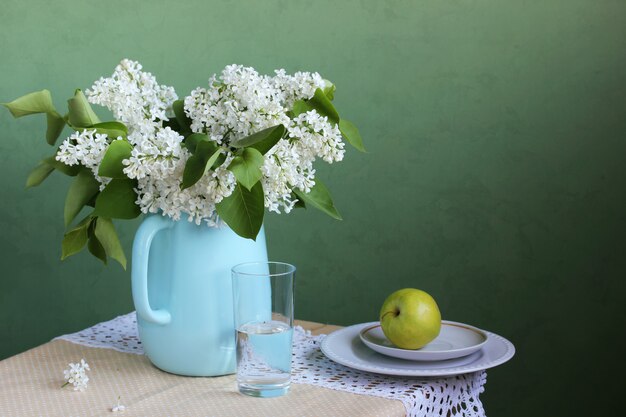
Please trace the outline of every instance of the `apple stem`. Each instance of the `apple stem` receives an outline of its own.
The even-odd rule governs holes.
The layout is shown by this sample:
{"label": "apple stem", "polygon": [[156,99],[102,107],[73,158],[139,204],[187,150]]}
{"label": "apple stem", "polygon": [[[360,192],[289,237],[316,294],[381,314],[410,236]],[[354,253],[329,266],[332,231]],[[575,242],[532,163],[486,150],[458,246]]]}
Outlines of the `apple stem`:
{"label": "apple stem", "polygon": [[394,314],[395,318],[396,317],[398,316],[400,312],[399,309],[396,309],[392,311],[389,311],[385,313],[381,316],[381,321],[383,320],[386,315],[390,314]]}

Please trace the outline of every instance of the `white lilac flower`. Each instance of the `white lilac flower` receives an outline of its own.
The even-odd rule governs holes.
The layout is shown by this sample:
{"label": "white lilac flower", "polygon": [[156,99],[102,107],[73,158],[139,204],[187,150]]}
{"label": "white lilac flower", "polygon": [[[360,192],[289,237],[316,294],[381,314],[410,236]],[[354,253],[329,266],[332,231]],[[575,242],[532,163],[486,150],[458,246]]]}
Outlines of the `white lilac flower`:
{"label": "white lilac flower", "polygon": [[170,179],[180,167],[182,161],[186,161],[188,153],[186,149],[182,147],[183,136],[170,128],[170,127],[157,129],[156,134],[145,137],[138,133],[129,134],[128,140],[134,145],[130,159],[124,161],[125,165],[124,172],[129,178],[141,179],[149,176],[153,181]]}
{"label": "white lilac flower", "polygon": [[303,159],[301,154],[298,153],[296,148],[287,139],[282,139],[266,154],[264,164],[261,169],[263,174],[262,181],[265,197],[265,206],[271,211],[279,213],[281,205],[286,213],[290,212],[297,201],[292,195],[293,188],[297,188],[305,192],[309,192],[314,183],[314,178],[315,170],[313,169],[312,158],[307,159]]}
{"label": "white lilac flower", "polygon": [[84,130],[80,132],[75,132],[63,141],[56,155],[55,159],[69,166],[80,164],[92,170],[95,177],[101,184],[101,190],[109,181],[109,179],[100,177],[97,175],[100,163],[109,145],[107,135],[98,133],[94,130]]}
{"label": "white lilac flower", "polygon": [[214,76],[210,79],[208,88],[196,88],[185,100],[185,112],[192,121],[191,127],[194,132],[203,132],[208,134],[210,138],[220,144],[229,143],[263,129],[280,124],[286,125],[289,121],[284,104],[281,100],[282,94],[274,85],[270,77],[260,75],[252,68],[235,65],[229,65],[223,70],[219,79]]}
{"label": "white lilac flower", "polygon": [[265,155],[265,162],[262,168],[262,180],[265,196],[265,206],[271,211],[281,213],[281,208],[289,213],[297,201],[292,192],[296,188],[308,193],[314,184],[313,162],[319,157],[330,163],[343,160],[344,146],[339,128],[313,110],[290,120],[287,114],[296,100],[312,98],[317,88],[324,88],[325,82],[318,73],[299,72],[292,76],[281,70],[277,70],[274,77],[261,76],[254,69],[236,65],[226,67],[219,78],[213,76],[209,81],[209,88],[197,88],[185,100],[185,112],[192,121],[192,131],[206,133],[219,144],[231,143],[239,138],[280,123],[288,128],[288,140],[282,140]]}
{"label": "white lilac flower", "polygon": [[[220,167],[209,171],[192,187],[180,190],[185,165],[190,156],[179,133],[164,125],[171,113],[171,105],[178,98],[172,87],[159,85],[153,75],[143,71],[139,63],[125,59],[116,67],[112,77],[99,79],[86,93],[90,103],[103,105],[112,111],[115,117],[128,126],[127,140],[134,146],[130,158],[124,161],[124,172],[129,178],[137,180],[137,204],[144,213],[161,212],[175,220],[186,217],[189,221],[215,226],[218,222],[215,205],[231,194],[236,184],[236,178],[227,168],[234,156],[230,143],[266,128],[282,124],[288,132],[264,157],[261,182],[264,192],[266,209],[275,212],[290,212],[297,201],[293,190],[309,192],[315,183],[314,162],[318,157],[329,163],[343,160],[344,146],[339,128],[314,110],[293,117],[289,112],[295,101],[311,98],[317,89],[325,87],[325,82],[318,73],[298,72],[290,76],[283,70],[276,70],[274,76],[261,75],[252,68],[239,65],[228,65],[219,76],[213,75],[209,80],[208,86],[194,89],[184,101],[184,111],[191,121],[191,131],[198,133],[204,133],[221,147],[226,159]],[[73,134],[62,143],[56,158],[67,165],[80,164],[90,168],[103,188],[110,179],[97,177],[98,168],[111,139],[92,130]]]}
{"label": "white lilac flower", "polygon": [[159,85],[154,76],[150,73],[142,71],[142,66],[137,62],[125,59],[115,68],[114,72],[110,78],[102,78],[94,83],[90,90],[86,90],[86,96],[91,103],[101,105],[111,110],[115,118],[125,124],[128,128],[130,133],[137,131],[150,135],[158,124],[158,121],[168,120],[168,114],[171,114],[171,107],[177,96],[172,86]]}
{"label": "white lilac flower", "polygon": [[75,391],[84,391],[87,387],[90,378],[86,375],[86,371],[90,371],[89,364],[83,359],[78,363],[70,363],[68,368],[64,371],[64,375],[65,383],[63,387],[67,385],[72,384]]}
{"label": "white lilac flower", "polygon": [[173,176],[159,181],[153,181],[148,177],[140,179],[138,183],[138,204],[144,213],[156,213],[160,211],[175,220],[179,220],[184,213],[189,221],[194,221],[199,225],[203,220],[213,227],[217,221],[217,216],[215,212],[215,205],[231,194],[235,186],[235,176],[226,168],[232,159],[230,155],[226,160],[223,165],[205,175],[195,184],[187,189],[181,190],[180,184],[185,161],[179,164],[178,168],[181,172],[175,172]]}
{"label": "white lilac flower", "polygon": [[341,134],[338,127],[330,123],[326,116],[322,117],[315,111],[309,111],[294,118],[288,127],[289,137],[294,139],[300,154],[307,159],[312,159],[319,157],[330,163],[342,160],[345,152]]}
{"label": "white lilac flower", "polygon": [[275,70],[275,75],[272,80],[274,87],[282,93],[282,98],[286,107],[291,108],[295,101],[302,99],[308,99],[313,96],[317,88],[324,89],[325,83],[321,76],[317,73],[301,72],[297,72],[292,76],[287,74],[284,69]]}

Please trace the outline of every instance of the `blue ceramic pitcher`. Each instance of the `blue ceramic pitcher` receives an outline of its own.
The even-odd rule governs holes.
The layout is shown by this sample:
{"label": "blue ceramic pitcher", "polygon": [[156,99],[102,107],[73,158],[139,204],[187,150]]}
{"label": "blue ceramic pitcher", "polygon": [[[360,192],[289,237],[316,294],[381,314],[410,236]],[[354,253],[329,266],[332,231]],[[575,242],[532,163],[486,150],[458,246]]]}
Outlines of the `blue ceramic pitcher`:
{"label": "blue ceramic pitcher", "polygon": [[[255,241],[238,236],[227,226],[209,227],[205,224],[199,225],[183,220],[178,222],[158,214],[146,217],[139,227],[135,237],[132,256],[132,293],[137,315],[139,335],[145,352],[153,364],[165,371],[181,375],[198,376],[216,376],[235,372],[235,333],[233,317],[231,269],[236,264],[253,261],[267,261],[266,241],[263,227]],[[250,310],[262,308],[266,298],[261,296],[269,288],[259,288],[259,305],[250,305]],[[270,283],[259,282],[262,286]]]}

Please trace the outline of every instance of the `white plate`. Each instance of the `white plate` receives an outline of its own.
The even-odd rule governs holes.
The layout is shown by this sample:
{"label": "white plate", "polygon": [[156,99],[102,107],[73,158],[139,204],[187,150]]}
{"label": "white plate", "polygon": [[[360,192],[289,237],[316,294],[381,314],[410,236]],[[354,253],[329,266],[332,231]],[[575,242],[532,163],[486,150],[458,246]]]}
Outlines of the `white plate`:
{"label": "white plate", "polygon": [[484,331],[462,323],[443,320],[440,333],[433,341],[419,349],[413,350],[399,348],[387,339],[378,321],[374,325],[364,327],[359,334],[362,341],[370,348],[385,355],[407,360],[430,361],[437,361],[458,358],[472,354],[482,348],[487,342],[488,336]]}
{"label": "white plate", "polygon": [[321,350],[331,360],[354,369],[381,374],[401,376],[447,376],[479,371],[497,366],[509,360],[515,354],[515,349],[512,343],[500,336],[490,332],[485,332],[488,336],[488,341],[480,350],[472,354],[461,358],[438,361],[423,362],[403,360],[382,355],[370,349],[361,342],[359,334],[362,329],[377,324],[377,322],[369,322],[355,325],[338,330],[326,336],[322,342]]}

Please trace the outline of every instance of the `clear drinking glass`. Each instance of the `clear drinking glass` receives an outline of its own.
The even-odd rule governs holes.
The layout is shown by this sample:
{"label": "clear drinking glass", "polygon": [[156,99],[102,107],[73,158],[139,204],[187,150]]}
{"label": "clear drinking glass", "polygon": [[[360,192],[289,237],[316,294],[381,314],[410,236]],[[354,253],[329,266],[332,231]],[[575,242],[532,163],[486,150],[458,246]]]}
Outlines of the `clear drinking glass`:
{"label": "clear drinking glass", "polygon": [[254,262],[241,264],[232,268],[234,316],[236,332],[237,360],[237,381],[239,391],[244,394],[257,397],[275,397],[287,394],[290,385],[294,303],[294,281],[296,268],[290,264],[278,262]]}

